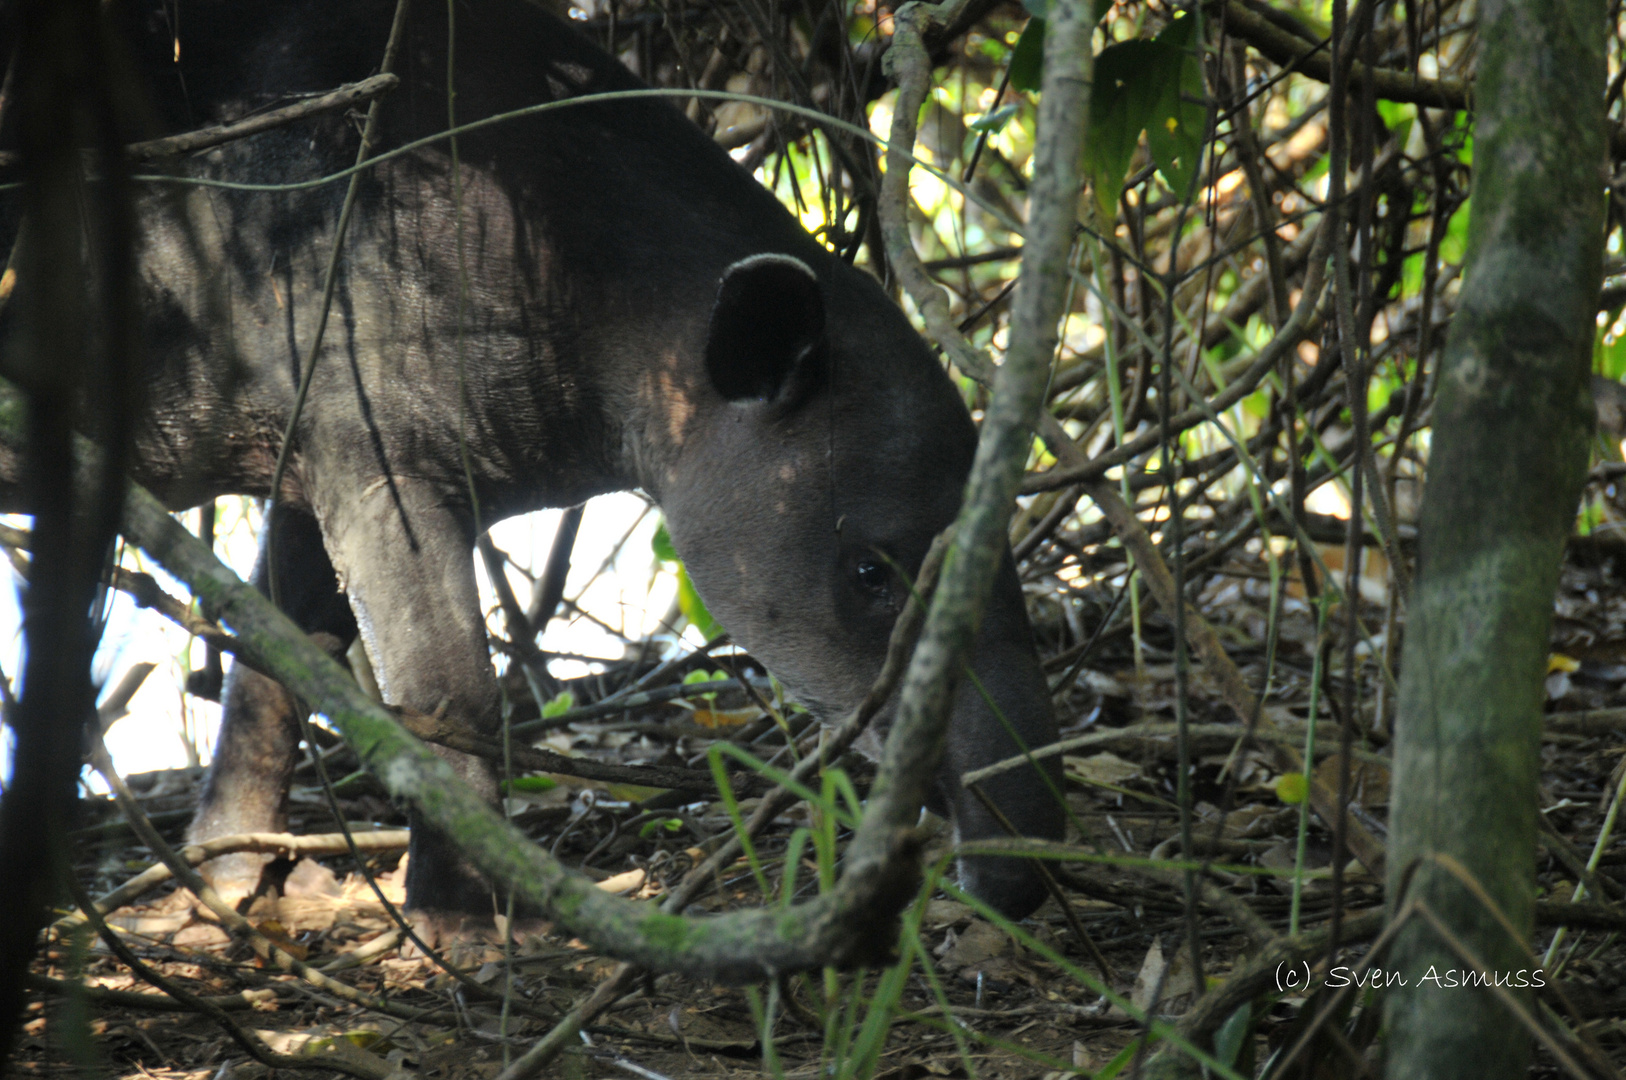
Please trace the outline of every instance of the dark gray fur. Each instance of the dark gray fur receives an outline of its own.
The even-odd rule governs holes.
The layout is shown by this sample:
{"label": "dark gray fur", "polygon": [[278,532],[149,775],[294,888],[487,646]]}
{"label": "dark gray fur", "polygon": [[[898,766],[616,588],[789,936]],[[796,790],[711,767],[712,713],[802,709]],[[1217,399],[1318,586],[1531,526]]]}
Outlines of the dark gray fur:
{"label": "dark gray fur", "polygon": [[[722,151],[664,101],[637,101],[569,108],[460,138],[464,289],[447,143],[379,167],[365,178],[309,403],[299,422],[283,496],[281,601],[307,629],[363,638],[388,700],[493,731],[500,713],[470,557],[475,525],[459,444],[465,439],[482,521],[638,486],[657,500],[700,591],[720,621],[820,717],[835,718],[860,701],[879,669],[904,585],[873,567],[880,550],[912,576],[934,535],[955,516],[974,448],[975,429],[940,364],[873,280],[830,255]],[[189,188],[149,189],[140,202],[151,394],[139,438],[137,479],[178,509],[224,493],[265,494],[314,324],[344,184],[302,193],[248,194]],[[394,0],[127,0],[130,39],[164,133],[189,129],[367,76],[381,57]],[[639,85],[621,66],[533,5],[516,0],[458,0],[458,118],[463,121],[541,101]],[[290,702],[237,669],[217,764],[194,835],[278,828],[295,737]],[[1054,739],[1054,722],[1013,565],[1007,559],[978,644],[975,673],[1014,729],[1032,747]],[[358,141],[355,121],[334,115],[207,152],[179,167],[194,174],[261,181],[306,179],[349,166]],[[384,148],[446,127],[446,10],[424,3],[413,17],[399,69],[403,82],[382,109]],[[958,697],[938,799],[967,840],[1004,834],[953,777],[1016,752],[1016,744],[969,686]],[[420,910],[489,911],[488,891],[440,840],[415,837],[408,898]],[[1025,768],[990,781],[986,791],[1025,835],[1060,838],[1063,816],[1045,783]],[[1039,879],[1024,862],[978,858],[961,863],[964,884],[1013,916],[1044,899]],[[490,797],[496,790],[487,766],[460,758],[461,771]],[[14,232],[15,198],[0,207],[0,238]],[[335,571],[351,605],[333,604]]]}

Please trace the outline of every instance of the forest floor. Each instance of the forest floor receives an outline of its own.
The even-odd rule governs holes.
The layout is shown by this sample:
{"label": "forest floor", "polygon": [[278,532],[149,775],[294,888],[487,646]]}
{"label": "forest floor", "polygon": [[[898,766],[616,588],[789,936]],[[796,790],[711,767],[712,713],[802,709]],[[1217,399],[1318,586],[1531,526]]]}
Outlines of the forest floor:
{"label": "forest floor", "polygon": [[[920,929],[932,970],[911,970],[874,1075],[890,1080],[932,1077],[1039,1078],[1121,1064],[1142,1027],[1090,985],[1099,979],[1134,1004],[1176,1021],[1196,997],[1179,880],[1148,862],[1178,853],[1172,637],[1155,615],[1144,624],[1138,663],[1129,632],[1094,633],[1111,598],[1050,580],[1037,604],[1042,643],[1056,676],[1088,657],[1058,698],[1064,737],[1080,743],[1065,756],[1068,806],[1089,838],[1069,841],[1108,858],[1075,864],[1066,875],[1072,920],[1052,900],[1022,926],[1032,939],[1024,945],[942,894],[926,903]],[[566,935],[531,926],[510,947],[466,942],[451,955],[484,994],[394,949],[332,974],[343,985],[385,1001],[382,1013],[262,965],[249,946],[194,910],[189,894],[166,885],[120,909],[109,919],[140,958],[282,1052],[357,1054],[372,1074],[490,1080],[616,968]],[[812,1080],[842,1057],[880,973],[792,977],[773,995],[667,975],[637,981],[544,1076],[759,1076],[767,1049],[773,1070]],[[1626,750],[1626,549],[1582,539],[1571,544],[1557,601],[1544,742],[1537,949],[1545,949],[1595,846]],[[175,1005],[92,940],[62,933],[37,960],[23,1044],[8,1075],[33,1078],[67,1074],[197,1080],[263,1077],[217,1019]],[[1242,728],[1195,672],[1191,685],[1196,848],[1213,862],[1208,877],[1278,935],[1289,930],[1301,808],[1285,802],[1269,755],[1237,740]],[[730,825],[716,796],[650,811],[651,791],[566,778],[514,808],[520,825],[570,863],[626,895],[659,897]],[[246,910],[251,923],[319,968],[382,939],[395,924],[348,855],[284,864],[281,888]],[[1611,840],[1598,858],[1590,929],[1572,928],[1559,953],[1571,1025],[1626,1065],[1626,965],[1616,904],[1626,893],[1626,848]],[[542,745],[588,759],[622,764],[702,765],[708,740],[750,734],[754,710],[725,697],[620,713],[556,730]],[[1393,699],[1378,669],[1386,612],[1376,604],[1361,611],[1366,626],[1351,772],[1355,814],[1381,839],[1387,802],[1386,736]],[[1264,686],[1270,593],[1262,560],[1236,553],[1204,583],[1200,605],[1253,687]],[[1298,908],[1301,931],[1324,930],[1335,909],[1345,921],[1381,908],[1383,886],[1350,861],[1333,896],[1330,834],[1311,817]],[[1267,713],[1283,729],[1304,731],[1318,639],[1312,605],[1291,597],[1282,604]],[[81,880],[98,895],[153,863],[110,802],[87,799],[75,864]],[[1306,1033],[1307,997],[1273,990],[1258,996],[1252,1038],[1235,1061],[1246,1076]],[[1254,951],[1234,908],[1208,904],[1198,921],[1206,982],[1222,980]],[[146,814],[178,844],[201,777],[180,771],[131,777]],[[402,829],[405,820],[367,777],[341,784],[340,813],[359,830]],[[308,769],[295,778],[291,832],[332,834],[333,812]],[[760,903],[761,891],[743,860],[690,910],[714,911]],[[815,816],[802,805],[782,816],[757,844],[777,891],[790,832]],[[1324,634],[1322,717],[1342,717],[1342,649],[1333,631]],[[369,854],[365,868],[389,900],[402,900],[399,851]],[[1357,999],[1334,1033],[1360,1054],[1376,1025]],[[1337,784],[1337,730],[1318,749],[1320,775]],[[1340,963],[1358,965],[1371,935],[1345,940]],[[804,853],[797,893],[815,890],[819,867]],[[1071,605],[1084,615],[1047,624],[1044,604]],[[767,1001],[777,1001],[766,1049],[758,1016]],[[780,734],[760,721],[756,751],[766,754]],[[607,687],[577,685],[579,703]],[[328,763],[342,775],[342,749]]]}

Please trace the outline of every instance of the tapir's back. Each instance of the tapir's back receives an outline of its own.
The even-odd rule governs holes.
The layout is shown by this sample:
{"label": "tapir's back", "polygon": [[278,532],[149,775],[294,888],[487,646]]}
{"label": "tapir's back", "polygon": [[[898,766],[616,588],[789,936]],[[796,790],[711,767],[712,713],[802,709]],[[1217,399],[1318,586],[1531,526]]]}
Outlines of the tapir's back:
{"label": "tapir's back", "polygon": [[[564,107],[464,134],[454,143],[443,139],[365,174],[308,419],[296,450],[356,442],[344,433],[387,415],[370,442],[345,452],[405,459],[432,478],[455,484],[462,475],[460,441],[473,432],[496,480],[487,495],[506,509],[568,501],[643,478],[626,474],[623,403],[612,399],[633,380],[621,369],[671,355],[693,362],[721,271],[742,257],[770,250],[800,257],[823,278],[841,325],[865,336],[864,347],[944,406],[953,402],[928,355],[872,281],[828,255],[773,198],[667,100],[647,98]],[[158,467],[142,476],[178,501],[265,484],[274,421],[244,425],[245,413],[274,418],[286,409],[316,325],[322,281],[346,184],[270,193],[194,188],[147,196],[149,319],[157,395],[197,413],[197,430],[183,440],[145,440]],[[225,121],[373,75],[384,53],[396,0],[192,0],[172,24],[169,4],[128,4],[129,34],[163,134]],[[395,68],[403,82],[383,101],[378,154],[464,123],[551,101],[642,86],[627,70],[568,26],[523,0],[461,0],[449,27],[445,7],[415,6]],[[220,180],[290,184],[341,171],[355,162],[359,115],[332,114],[235,142],[168,168]],[[450,380],[453,358],[469,388],[470,417],[461,416]],[[203,461],[161,460],[177,444],[213,446]],[[159,474],[189,470],[196,474],[183,484]],[[457,94],[448,96],[448,58]]]}
{"label": "tapir's back", "polygon": [[[457,138],[457,153],[464,168],[486,171],[550,242],[569,246],[569,259],[614,260],[620,273],[670,275],[670,251],[679,248],[722,265],[770,246],[822,261],[823,251],[758,184],[664,98],[580,105],[504,122]],[[196,0],[186,5],[177,35],[152,32],[168,6],[154,2],[139,42],[162,128],[175,132],[234,117],[375,74],[382,58],[396,0],[275,0],[247,5],[234,0]],[[443,133],[448,127],[547,102],[609,91],[645,89],[642,83],[568,25],[523,0],[459,0],[452,26],[443,7],[413,9],[396,69],[403,83],[383,101],[381,150]],[[354,117],[331,116],[246,140],[215,155],[240,180],[290,183],[349,166],[355,156]],[[418,154],[421,160],[450,162],[452,142],[444,139]],[[343,183],[322,189],[330,203],[342,198]],[[448,40],[456,94],[448,100]],[[640,253],[663,257],[652,266],[635,259]],[[717,275],[695,266],[696,274],[714,285]]]}

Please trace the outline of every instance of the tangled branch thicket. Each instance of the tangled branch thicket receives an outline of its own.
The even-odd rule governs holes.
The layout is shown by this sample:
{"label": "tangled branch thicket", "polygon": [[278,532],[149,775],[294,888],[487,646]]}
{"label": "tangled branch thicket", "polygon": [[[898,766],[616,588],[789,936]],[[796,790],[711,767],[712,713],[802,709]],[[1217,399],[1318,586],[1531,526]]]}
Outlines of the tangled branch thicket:
{"label": "tangled branch thicket", "polygon": [[[1433,362],[1451,315],[1464,251],[1470,136],[1465,114],[1430,100],[1462,102],[1473,26],[1452,7],[1396,8],[1364,35],[1355,21],[1356,76],[1346,82],[1347,106],[1332,109],[1315,12],[1230,3],[1203,8],[1202,101],[1209,123],[1194,192],[1176,192],[1142,143],[1108,220],[1086,196],[1073,264],[1073,295],[1050,385],[1049,405],[1086,460],[1068,467],[1039,451],[1011,537],[1037,595],[1039,621],[1066,671],[1087,645],[1110,652],[1134,638],[1134,599],[1114,603],[1125,556],[1104,520],[1082,499],[1078,482],[1110,475],[1146,521],[1159,523],[1169,498],[1156,433],[1163,414],[1174,417],[1184,572],[1196,589],[1231,558],[1263,567],[1277,555],[1298,599],[1322,591],[1308,542],[1342,545],[1351,468],[1364,468],[1376,493],[1367,509],[1367,591],[1386,611],[1369,633],[1392,671],[1386,587],[1393,572],[1402,586],[1426,440]],[[978,347],[1000,351],[1020,247],[1019,222],[1035,119],[1032,96],[1010,88],[1009,63],[1027,13],[998,8],[940,53],[915,152],[961,183],[959,188],[917,169],[907,210],[916,250],[948,297],[953,318]],[[887,42],[885,13],[828,7],[753,25],[774,34],[767,41],[740,34],[741,12],[720,4],[637,32],[623,55],[647,76],[671,85],[743,89],[816,105],[887,134],[891,95],[868,105],[877,55]],[[828,243],[889,277],[890,259],[875,235],[878,151],[738,103],[713,110],[697,102],[690,111],[772,185]],[[1347,290],[1314,297],[1304,318],[1291,318],[1322,269],[1312,257],[1335,186],[1351,241],[1335,262],[1347,268]],[[1175,12],[1161,5],[1116,4],[1105,15],[1104,42],[1152,37]],[[1153,614],[1133,650],[1138,668],[1173,649]],[[1329,113],[1345,119],[1344,182],[1333,184]],[[1369,452],[1351,440],[1350,400],[1368,405]],[[1393,701],[1362,694],[1377,710],[1363,726],[1382,731]],[[1403,83],[1407,100],[1372,99],[1371,90]],[[1092,698],[1076,677],[1067,689],[1075,712]],[[1175,376],[1165,404],[1157,373],[1165,355]],[[1172,529],[1153,526],[1165,559],[1172,561]],[[975,409],[984,393],[968,379],[965,392]],[[1093,633],[1109,607],[1116,623]]]}
{"label": "tangled branch thicket", "polygon": [[[830,974],[704,1005],[676,975],[642,985],[628,966],[609,971],[560,940],[491,963],[489,1004],[463,996],[415,1019],[394,1060],[342,1050],[328,1034],[251,1053],[282,1068],[315,1045],[317,1066],[384,1078],[408,1056],[421,1068],[491,1072],[517,1032],[548,1035],[501,1074],[508,1080],[536,1071],[585,1029],[619,1043],[590,1051],[606,1070],[637,1061],[700,1070],[698,1050],[873,1073],[888,1054],[946,1069],[1094,1068],[1146,1054],[1145,1033],[1223,1053],[1224,1028],[1280,968],[1369,940],[1381,928],[1383,829],[1400,644],[1439,359],[1460,292],[1468,212],[1475,8],[1461,1],[1361,3],[1335,29],[1327,5],[1211,0],[1196,7],[1126,0],[1095,4],[1097,62],[1125,43],[1168,45],[1142,68],[1098,66],[1063,318],[1034,449],[1010,532],[1062,728],[1068,807],[1077,828],[1053,873],[1069,896],[1012,939],[973,920],[968,906],[924,899],[906,917],[898,965],[880,977]],[[875,272],[935,340],[978,420],[1007,345],[1035,142],[1034,4],[977,1],[901,15],[867,0],[715,0],[702,4],[591,0],[567,13],[652,85],[779,98],[888,138],[913,135],[917,167],[902,186],[878,143],[749,101],[688,100],[685,111],[779,195],[829,248]],[[764,757],[816,739],[737,658],[694,655],[661,665],[633,647],[624,666],[573,684],[576,709],[540,712],[516,669],[509,683],[518,733],[562,732],[580,757],[462,742],[457,748],[617,787],[613,802],[580,795],[527,812],[518,823],[573,866],[638,887],[713,911],[815,892],[836,862],[840,781],[827,783],[824,805],[776,819],[779,802],[736,805],[700,767],[712,741],[745,744]],[[1613,599],[1626,427],[1626,272],[1614,178],[1596,352],[1600,439],[1560,604],[1547,748],[1566,757],[1554,798],[1576,800],[1550,819],[1543,882],[1560,902],[1580,880],[1591,894],[1619,898],[1622,885],[1583,857],[1603,817],[1609,738],[1626,723],[1615,696],[1626,676],[1626,623]],[[333,994],[169,952],[172,940],[147,957],[208,988],[209,1016],[276,1005],[292,1025],[358,1027]],[[1345,1009],[1330,1036],[1326,1009],[1252,1016],[1263,1047],[1290,1056],[1359,1052],[1375,1034],[1375,1012]],[[1607,994],[1614,938],[1582,938],[1626,926],[1614,911],[1545,902],[1537,922],[1577,928],[1557,968]],[[680,693],[662,685],[720,665],[690,696],[704,724],[749,712],[741,729],[630,720]],[[357,976],[347,1008],[405,1016],[373,991],[449,996],[407,980],[407,966]],[[54,1000],[88,969],[66,921],[33,986]],[[917,125],[894,113],[915,33],[931,66]],[[387,951],[392,926],[372,912],[349,930],[314,933],[332,951],[376,930],[345,964]],[[389,816],[376,787],[354,775],[337,786],[347,818]],[[1626,28],[1611,5],[1609,110],[1621,114]],[[457,1062],[435,1049],[446,1031],[492,1042],[491,1054]],[[642,779],[708,790],[701,809],[627,786]],[[220,1038],[163,1065],[209,1068],[236,1053]],[[148,1066],[171,1051],[133,1034],[118,1053]],[[111,1010],[150,1007],[103,986],[89,998]],[[745,816],[756,841],[742,858],[728,838]],[[430,717],[406,717],[419,736],[450,739]],[[127,574],[116,583],[158,601],[153,585]],[[171,603],[196,632],[231,640]],[[751,776],[732,786],[754,796],[767,786]],[[1234,1044],[1225,1066],[1253,1064]],[[523,659],[535,643],[498,643]],[[1613,169],[1626,153],[1616,120]],[[633,739],[659,753],[622,753]],[[29,1030],[47,1029],[39,1002]]]}

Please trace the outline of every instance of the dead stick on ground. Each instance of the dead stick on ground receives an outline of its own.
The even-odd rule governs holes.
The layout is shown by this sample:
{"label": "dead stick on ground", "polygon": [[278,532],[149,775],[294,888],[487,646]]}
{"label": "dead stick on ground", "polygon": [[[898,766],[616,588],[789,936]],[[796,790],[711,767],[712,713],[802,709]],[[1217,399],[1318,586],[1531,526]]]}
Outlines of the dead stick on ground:
{"label": "dead stick on ground", "polygon": [[[224,855],[240,852],[266,853],[290,857],[318,857],[348,854],[350,850],[341,834],[300,836],[284,833],[251,833],[231,835],[185,846],[176,852],[177,857],[191,867]],[[159,862],[96,900],[95,907],[100,914],[107,915],[175,876],[169,866]],[[356,846],[366,852],[398,851],[407,848],[410,834],[406,829],[355,833]],[[83,913],[76,912],[58,920],[50,929],[59,935],[85,923]]]}
{"label": "dead stick on ground", "polygon": [[431,1018],[425,1011],[401,1007],[390,1001],[362,992],[329,977],[290,954],[227,904],[159,835],[116,770],[97,733],[92,739],[91,762],[108,783],[136,834],[172,872],[221,922],[230,931],[244,936],[262,960],[350,1003],[401,1019],[416,1020]]}
{"label": "dead stick on ground", "polygon": [[[139,991],[121,990],[57,979],[30,972],[25,979],[27,988],[41,993],[64,997],[80,994],[86,1001],[115,1008],[125,1008],[164,1012],[193,1012],[198,1010],[164,993],[153,994]],[[266,987],[224,995],[200,996],[199,1001],[224,1011],[244,1011],[277,1003],[278,997],[276,990]]]}
{"label": "dead stick on ground", "polygon": [[162,991],[187,1010],[200,1013],[215,1021],[237,1045],[257,1061],[271,1068],[328,1069],[345,1073],[366,1080],[385,1080],[394,1069],[381,1058],[364,1054],[365,1060],[339,1050],[335,1041],[335,1054],[290,1056],[275,1053],[257,1036],[241,1027],[226,1015],[224,1009],[207,999],[194,995],[143,963],[106,923],[76,878],[70,873],[66,878],[69,891],[85,916],[113,953],[140,978]]}

